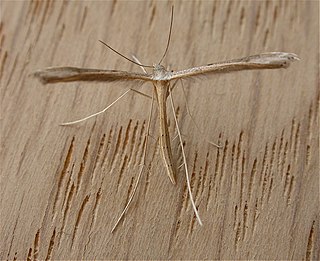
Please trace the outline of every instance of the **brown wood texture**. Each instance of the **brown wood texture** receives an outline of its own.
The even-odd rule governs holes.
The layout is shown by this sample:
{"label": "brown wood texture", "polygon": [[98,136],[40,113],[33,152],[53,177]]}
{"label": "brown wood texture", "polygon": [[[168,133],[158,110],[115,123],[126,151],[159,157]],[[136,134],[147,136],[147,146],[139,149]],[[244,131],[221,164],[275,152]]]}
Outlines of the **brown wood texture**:
{"label": "brown wood texture", "polygon": [[[78,83],[43,85],[30,75],[36,70],[51,66],[69,66],[140,71],[139,67],[113,53],[98,42],[99,38],[126,55],[136,54],[143,63],[152,64],[158,62],[165,48],[169,26],[171,1],[126,2],[116,1],[1,1],[1,64],[1,238],[0,260],[29,259],[230,259],[319,260],[319,139],[318,135],[319,99],[319,1],[175,1],[173,34],[168,53],[163,63],[175,70],[270,51],[284,51],[299,54],[301,61],[293,63],[288,69],[238,72],[204,77],[184,82],[189,107],[202,132],[197,129],[190,119],[181,89],[178,85],[173,93],[177,107],[176,111],[183,136],[191,178],[192,189],[204,226],[197,223],[188,197],[183,169],[179,170],[176,186],[172,185],[167,175],[159,152],[157,117],[154,113],[151,123],[151,136],[147,156],[148,171],[144,173],[137,194],[124,219],[113,235],[110,231],[128,199],[140,168],[150,105],[150,100],[132,93],[120,101],[105,114],[72,127],[61,127],[58,123],[77,119],[101,110],[129,87],[139,87],[140,91],[151,94],[152,86],[146,84],[141,87],[130,84]],[[171,148],[178,166],[182,161],[178,139],[173,139]],[[172,115],[168,115],[172,139],[176,135]],[[209,144],[207,139],[224,144],[219,150]]]}

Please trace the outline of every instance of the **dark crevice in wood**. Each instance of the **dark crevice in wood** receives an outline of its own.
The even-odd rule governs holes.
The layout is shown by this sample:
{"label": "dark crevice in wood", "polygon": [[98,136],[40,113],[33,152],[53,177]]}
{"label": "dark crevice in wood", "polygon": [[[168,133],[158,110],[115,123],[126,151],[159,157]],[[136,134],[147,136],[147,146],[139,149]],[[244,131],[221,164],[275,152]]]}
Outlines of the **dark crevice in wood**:
{"label": "dark crevice in wood", "polygon": [[233,229],[236,230],[237,226],[238,212],[238,205],[236,205],[234,206],[233,217],[234,215],[233,222]]}
{"label": "dark crevice in wood", "polygon": [[82,31],[86,20],[88,11],[88,7],[86,6],[85,5],[83,12],[80,24],[80,31]]}
{"label": "dark crevice in wood", "polygon": [[277,24],[278,12],[278,7],[277,4],[274,8],[273,13],[273,19],[272,23],[275,24]]}
{"label": "dark crevice in wood", "polygon": [[244,26],[246,23],[246,15],[245,10],[242,6],[239,19],[240,29],[241,27],[241,32],[243,32],[245,27]]}
{"label": "dark crevice in wood", "polygon": [[255,184],[255,177],[257,173],[257,158],[255,158],[250,172],[250,175],[248,187],[248,194],[249,200],[250,200],[253,193],[253,189]]}
{"label": "dark crevice in wood", "polygon": [[86,145],[82,158],[79,171],[78,172],[77,178],[76,193],[79,191],[81,183],[82,183],[82,177],[83,177],[86,166],[88,159],[90,143],[90,138],[89,138]]}
{"label": "dark crevice in wood", "polygon": [[[68,218],[69,212],[71,205],[72,200],[75,193],[75,186],[73,182],[72,184],[69,193],[67,193],[66,198],[67,198],[65,208],[63,211],[62,215],[63,215],[61,224],[60,233],[58,234],[62,234],[64,230],[67,218]],[[61,242],[59,239],[58,246],[59,247]]]}
{"label": "dark crevice in wood", "polygon": [[287,195],[288,193],[288,188],[290,183],[291,171],[291,166],[292,165],[288,164],[285,176],[284,186],[283,191],[283,195]]}
{"label": "dark crevice in wood", "polygon": [[293,176],[291,176],[289,186],[288,185],[287,200],[286,202],[287,206],[291,203],[291,202],[293,187],[295,180],[294,182],[295,177]]}
{"label": "dark crevice in wood", "polygon": [[126,150],[127,146],[129,142],[129,140],[131,129],[132,119],[130,119],[125,132],[125,136],[123,142],[121,151],[123,154]]}
{"label": "dark crevice in wood", "polygon": [[28,261],[32,261],[32,248],[29,248],[28,254],[26,260]]}
{"label": "dark crevice in wood", "polygon": [[[221,163],[221,167],[220,172],[221,170],[220,181],[219,179],[218,183],[221,188],[222,184],[222,180],[226,178],[228,173],[226,173],[227,165],[228,150],[228,146],[229,144],[228,140],[226,140],[223,147],[222,159]],[[222,136],[219,136],[219,142],[221,137]],[[220,150],[220,148],[217,149]]]}
{"label": "dark crevice in wood", "polygon": [[68,151],[63,164],[63,167],[60,173],[57,185],[57,190],[54,201],[53,202],[53,207],[52,212],[55,213],[56,211],[57,202],[58,202],[60,195],[64,178],[65,178],[67,171],[68,170],[71,163],[71,159],[73,155],[74,145],[75,137],[73,137],[70,144]]}
{"label": "dark crevice in wood", "polygon": [[82,202],[81,206],[78,212],[76,217],[76,221],[74,227],[74,229],[71,242],[71,248],[72,248],[75,241],[75,238],[79,225],[80,224],[83,213],[88,202],[90,197],[90,195],[87,195]]}
{"label": "dark crevice in wood", "polygon": [[[66,183],[64,191],[69,191],[71,187],[73,180],[73,175],[74,171],[75,163],[72,163],[72,167],[71,165],[70,171],[67,172],[70,173],[69,177]],[[61,203],[62,208],[65,206],[67,198],[66,195],[66,193],[63,198],[62,205]],[[54,211],[52,216],[52,220],[55,220],[55,218],[58,213],[58,211]],[[59,196],[60,198],[60,195]]]}
{"label": "dark crevice in wood", "polygon": [[55,242],[55,239],[56,229],[55,227],[51,236],[48,248],[47,253],[45,260],[47,261],[52,259],[52,254]]}
{"label": "dark crevice in wood", "polygon": [[144,153],[143,148],[145,148],[146,137],[147,133],[145,133],[146,129],[146,121],[144,120],[141,126],[140,131],[138,135],[138,142],[136,146],[136,151],[138,151],[141,153],[134,153],[134,156],[133,165],[135,165],[137,161],[137,157],[138,159],[138,164],[142,164],[143,156]]}
{"label": "dark crevice in wood", "polygon": [[269,28],[266,28],[264,33],[264,37],[262,43],[263,41],[263,47],[266,48],[267,48],[269,36],[270,33]]}
{"label": "dark crevice in wood", "polygon": [[109,152],[111,152],[111,147],[114,134],[114,130],[113,126],[111,126],[107,139],[106,147],[103,154],[101,162],[101,170],[104,171],[106,167],[105,166],[105,165],[110,166],[112,165],[108,159]]}
{"label": "dark crevice in wood", "polygon": [[33,243],[34,248],[33,255],[33,260],[38,260],[39,251],[40,243],[40,230],[38,229],[34,239],[34,245]]}
{"label": "dark crevice in wood", "polygon": [[117,185],[119,185],[116,187],[120,187],[120,183],[121,185],[123,175],[126,169],[129,169],[127,165],[128,160],[128,156],[126,155],[125,155],[122,162],[121,167],[120,167],[117,181]]}
{"label": "dark crevice in wood", "polygon": [[115,143],[115,149],[113,153],[110,161],[111,169],[113,169],[115,162],[116,158],[118,155],[119,148],[121,143],[122,130],[122,126],[121,126],[119,131],[118,132],[117,139]]}
{"label": "dark crevice in wood", "polygon": [[258,197],[255,202],[253,214],[253,219],[252,230],[252,234],[254,234],[256,230],[257,226],[256,227],[257,222],[256,222],[260,214],[260,209],[258,203]]}
{"label": "dark crevice in wood", "polygon": [[313,220],[311,228],[309,233],[307,245],[305,257],[305,260],[308,261],[315,260],[313,259],[317,256],[316,255],[314,252],[314,240],[315,234],[314,236],[315,230],[315,220]]}
{"label": "dark crevice in wood", "polygon": [[155,18],[156,10],[156,6],[154,5],[152,6],[151,15],[149,19],[149,26],[152,27],[153,27],[154,20]]}
{"label": "dark crevice in wood", "polygon": [[248,221],[248,204],[246,200],[245,203],[243,213],[243,223],[242,232],[243,230],[242,239],[244,240],[247,234],[248,224],[247,225]]}
{"label": "dark crevice in wood", "polygon": [[137,154],[133,152],[138,150],[138,148],[135,150],[137,139],[137,133],[139,126],[139,121],[136,121],[136,123],[134,127],[133,128],[132,134],[129,140],[130,142],[128,152],[129,156],[128,165],[133,165],[135,164],[135,160],[132,159],[135,158]]}
{"label": "dark crevice in wood", "polygon": [[98,165],[102,166],[101,157],[102,159],[102,154],[105,144],[106,134],[104,133],[100,139],[100,140],[97,153],[95,157],[92,173],[91,180],[92,183],[95,179],[97,168]]}

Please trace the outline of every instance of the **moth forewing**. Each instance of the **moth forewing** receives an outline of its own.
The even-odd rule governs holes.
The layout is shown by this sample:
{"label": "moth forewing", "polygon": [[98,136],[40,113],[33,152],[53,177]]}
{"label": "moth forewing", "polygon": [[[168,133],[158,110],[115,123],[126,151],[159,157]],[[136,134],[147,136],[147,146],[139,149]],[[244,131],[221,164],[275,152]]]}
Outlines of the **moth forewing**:
{"label": "moth forewing", "polygon": [[34,76],[38,78],[43,84],[47,84],[61,82],[87,81],[105,82],[122,81],[151,81],[152,79],[150,74],[142,73],[138,73],[122,71],[114,70],[105,70],[85,68],[71,67],[50,67],[43,70],[38,71],[34,73]]}
{"label": "moth forewing", "polygon": [[271,52],[269,53],[265,53],[254,55],[249,56],[238,59],[229,60],[221,62],[207,64],[207,65],[196,67],[174,72],[172,72],[170,79],[178,79],[208,74],[221,73],[225,73],[235,71],[245,70],[262,69],[272,69],[285,68],[289,67],[290,63],[296,60],[300,60],[297,55],[292,53],[278,52]]}

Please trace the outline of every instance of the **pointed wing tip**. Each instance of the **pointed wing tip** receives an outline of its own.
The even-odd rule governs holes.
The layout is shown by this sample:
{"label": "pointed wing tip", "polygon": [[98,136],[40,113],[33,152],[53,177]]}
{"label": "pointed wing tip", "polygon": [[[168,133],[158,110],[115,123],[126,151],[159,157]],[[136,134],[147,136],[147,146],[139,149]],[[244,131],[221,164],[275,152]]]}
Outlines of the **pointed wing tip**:
{"label": "pointed wing tip", "polygon": [[297,54],[291,53],[282,53],[281,58],[283,61],[282,60],[282,65],[284,68],[288,68],[290,66],[291,62],[298,61],[300,61],[300,59]]}
{"label": "pointed wing tip", "polygon": [[35,72],[30,74],[30,76],[37,78],[42,84],[47,84],[48,82],[46,79],[46,77],[44,77],[44,74],[42,70],[37,70],[39,71],[35,71]]}
{"label": "pointed wing tip", "polygon": [[281,67],[283,68],[287,68],[290,66],[291,62],[298,61],[301,59],[297,55],[293,53],[279,52],[271,52],[269,53],[264,53],[260,55],[249,56],[249,57],[248,61],[251,62],[262,65],[269,65],[273,68],[277,68]]}
{"label": "pointed wing tip", "polygon": [[294,53],[282,53],[284,54],[283,57],[288,59],[289,60],[295,61],[294,60],[300,61],[299,60],[301,59]]}

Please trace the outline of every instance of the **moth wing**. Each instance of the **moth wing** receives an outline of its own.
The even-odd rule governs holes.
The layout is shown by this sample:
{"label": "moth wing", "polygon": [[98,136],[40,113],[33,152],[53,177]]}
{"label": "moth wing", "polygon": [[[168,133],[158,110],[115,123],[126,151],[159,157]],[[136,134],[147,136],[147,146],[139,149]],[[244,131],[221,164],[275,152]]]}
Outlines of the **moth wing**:
{"label": "moth wing", "polygon": [[146,73],[138,73],[122,71],[114,70],[106,70],[94,69],[71,67],[51,67],[46,69],[35,72],[34,75],[36,77],[44,84],[63,82],[86,81],[106,82],[121,81],[151,81],[152,79],[151,75]]}
{"label": "moth wing", "polygon": [[242,70],[259,69],[266,69],[287,68],[290,64],[292,62],[299,59],[297,55],[292,53],[276,52],[271,52],[269,53],[265,53],[227,61],[215,63],[208,64],[204,66],[194,67],[189,69],[173,72],[172,72],[170,80],[178,79],[209,74],[218,73],[223,73]]}

